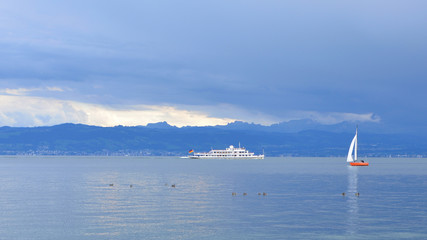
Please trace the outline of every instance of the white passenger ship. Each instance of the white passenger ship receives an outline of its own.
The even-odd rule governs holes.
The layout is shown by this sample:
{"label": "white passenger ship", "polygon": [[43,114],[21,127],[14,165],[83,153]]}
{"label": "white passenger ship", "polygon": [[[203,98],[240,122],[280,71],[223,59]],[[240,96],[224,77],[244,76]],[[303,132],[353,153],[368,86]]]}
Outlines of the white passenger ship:
{"label": "white passenger ship", "polygon": [[232,145],[228,146],[230,147],[223,150],[212,150],[208,152],[202,152],[198,153],[194,152],[193,155],[188,156],[189,158],[198,159],[264,159],[264,154],[260,155],[256,155],[252,152],[250,152],[244,148],[240,147],[240,143],[238,148],[236,148]]}

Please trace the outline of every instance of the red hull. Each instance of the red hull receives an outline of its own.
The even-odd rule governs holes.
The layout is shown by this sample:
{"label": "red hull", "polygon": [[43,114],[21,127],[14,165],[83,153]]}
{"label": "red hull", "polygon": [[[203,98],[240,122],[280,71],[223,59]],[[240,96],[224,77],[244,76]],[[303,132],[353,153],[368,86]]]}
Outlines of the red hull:
{"label": "red hull", "polygon": [[350,165],[353,166],[369,166],[369,163],[367,162],[350,162]]}

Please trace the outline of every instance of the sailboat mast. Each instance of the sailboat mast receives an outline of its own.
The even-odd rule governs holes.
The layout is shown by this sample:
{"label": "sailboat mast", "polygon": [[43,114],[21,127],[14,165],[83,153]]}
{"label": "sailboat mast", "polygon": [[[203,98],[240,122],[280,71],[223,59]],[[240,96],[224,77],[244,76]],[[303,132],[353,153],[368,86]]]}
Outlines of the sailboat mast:
{"label": "sailboat mast", "polygon": [[357,140],[358,128],[357,126],[356,131],[355,144],[355,148],[354,152],[355,156],[354,160],[357,161],[357,150],[358,146],[357,145]]}

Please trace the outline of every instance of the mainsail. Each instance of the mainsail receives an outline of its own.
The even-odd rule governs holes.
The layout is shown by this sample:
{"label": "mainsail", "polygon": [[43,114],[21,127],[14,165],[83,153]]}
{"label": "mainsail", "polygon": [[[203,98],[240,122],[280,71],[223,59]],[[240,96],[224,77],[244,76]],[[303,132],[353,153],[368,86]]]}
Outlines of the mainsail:
{"label": "mainsail", "polygon": [[[353,162],[357,161],[357,130],[356,128],[356,133],[350,145],[348,154],[347,158],[347,162]],[[353,149],[354,151],[354,159],[352,155],[353,153]]]}

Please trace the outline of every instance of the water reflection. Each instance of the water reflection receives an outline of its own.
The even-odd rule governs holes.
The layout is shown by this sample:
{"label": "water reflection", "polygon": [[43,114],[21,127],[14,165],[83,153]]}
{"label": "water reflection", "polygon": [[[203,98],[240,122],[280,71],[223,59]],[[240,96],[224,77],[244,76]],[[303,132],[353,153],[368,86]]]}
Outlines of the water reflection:
{"label": "water reflection", "polygon": [[348,214],[347,233],[351,235],[355,235],[357,232],[359,219],[359,215],[358,196],[355,194],[358,193],[358,168],[356,167],[347,166],[348,172],[348,184],[347,195]]}
{"label": "water reflection", "polygon": [[[218,221],[217,210],[217,204],[230,196],[221,192],[223,185],[216,177],[182,174],[173,174],[166,176],[162,174],[145,172],[141,173],[125,173],[106,171],[100,171],[85,175],[86,189],[85,202],[82,208],[85,215],[85,224],[84,235],[88,237],[116,236],[120,239],[126,239],[130,236],[144,236],[150,239],[156,238],[161,239],[179,238],[188,239],[188,236],[200,234],[210,236],[216,234],[207,228]],[[175,188],[171,188],[171,183],[176,184]],[[133,187],[128,187],[131,182]],[[115,184],[110,186],[111,182]]]}

